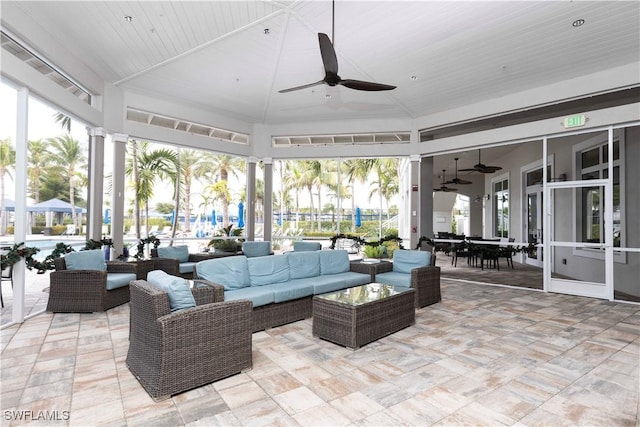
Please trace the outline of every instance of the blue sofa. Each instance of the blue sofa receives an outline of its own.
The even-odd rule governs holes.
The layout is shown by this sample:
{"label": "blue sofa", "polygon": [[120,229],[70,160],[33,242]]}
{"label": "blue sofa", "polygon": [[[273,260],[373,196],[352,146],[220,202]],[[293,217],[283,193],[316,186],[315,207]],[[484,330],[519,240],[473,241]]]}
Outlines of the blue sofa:
{"label": "blue sofa", "polygon": [[253,305],[252,328],[254,332],[307,318],[312,316],[312,296],[370,283],[370,275],[352,271],[347,251],[338,250],[332,251],[319,251],[289,252],[284,254],[250,258],[238,256],[201,261],[196,264],[194,271],[194,277],[205,280],[212,286],[222,286],[224,290],[224,301],[244,299],[252,301]]}

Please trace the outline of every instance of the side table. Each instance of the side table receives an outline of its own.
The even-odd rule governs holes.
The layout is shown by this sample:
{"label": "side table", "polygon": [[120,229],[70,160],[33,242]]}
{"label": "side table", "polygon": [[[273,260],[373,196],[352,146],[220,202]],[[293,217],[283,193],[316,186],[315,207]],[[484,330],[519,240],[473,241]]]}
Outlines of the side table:
{"label": "side table", "polygon": [[153,259],[142,259],[128,258],[130,259],[119,261],[121,260],[115,261],[109,261],[112,263],[121,263],[132,264],[135,266],[136,276],[136,280],[146,280],[147,275],[150,271],[154,270],[154,263]]}
{"label": "side table", "polygon": [[385,260],[379,260],[379,262],[372,263],[361,260],[355,260],[350,262],[350,271],[361,273],[370,273],[371,283],[375,282],[376,273],[380,273],[392,271],[393,265],[391,261]]}

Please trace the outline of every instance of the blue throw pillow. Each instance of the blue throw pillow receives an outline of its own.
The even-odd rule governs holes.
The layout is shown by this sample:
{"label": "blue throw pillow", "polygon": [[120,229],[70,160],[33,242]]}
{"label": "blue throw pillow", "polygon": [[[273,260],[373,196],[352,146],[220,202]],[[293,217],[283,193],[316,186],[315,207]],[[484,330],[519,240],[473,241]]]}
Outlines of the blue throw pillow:
{"label": "blue throw pillow", "polygon": [[287,259],[285,255],[273,255],[251,258],[247,259],[248,269],[250,278],[251,286],[259,286],[285,282],[289,280],[289,267]]}
{"label": "blue throw pillow", "polygon": [[188,308],[195,307],[196,303],[187,281],[183,278],[169,275],[161,270],[155,270],[148,273],[147,278],[148,283],[166,292],[169,298],[170,308],[172,312]]}
{"label": "blue throw pillow", "polygon": [[306,278],[320,276],[320,260],[319,253],[322,251],[303,251],[301,252],[288,252],[286,255],[288,261],[290,278],[295,279]]}
{"label": "blue throw pillow", "polygon": [[167,258],[178,259],[180,263],[187,262],[189,261],[189,251],[188,246],[184,245],[185,246],[163,247],[157,248],[158,257],[163,258]]}
{"label": "blue throw pillow", "polygon": [[65,263],[67,270],[96,270],[107,271],[107,266],[105,260],[105,256],[102,250],[98,249],[94,250],[89,250],[69,253],[64,256]]}
{"label": "blue throw pillow", "polygon": [[350,271],[350,263],[348,253],[346,250],[324,250],[319,252],[320,260],[320,269],[322,275],[335,274],[346,272]]}
{"label": "blue throw pillow", "polygon": [[412,269],[422,267],[430,266],[430,253],[425,251],[407,250],[395,250],[393,254],[393,271],[401,273],[410,274]]}

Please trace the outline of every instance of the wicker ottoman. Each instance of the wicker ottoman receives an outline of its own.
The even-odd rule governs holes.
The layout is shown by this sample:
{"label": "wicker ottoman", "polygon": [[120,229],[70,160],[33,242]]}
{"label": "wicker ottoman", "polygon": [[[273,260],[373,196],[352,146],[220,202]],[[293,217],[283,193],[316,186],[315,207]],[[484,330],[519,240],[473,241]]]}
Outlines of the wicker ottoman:
{"label": "wicker ottoman", "polygon": [[344,346],[356,349],[366,344],[402,329],[415,323],[415,310],[414,306],[415,290],[410,288],[402,288],[384,284],[372,283],[326,294],[318,295],[313,298],[313,335]]}

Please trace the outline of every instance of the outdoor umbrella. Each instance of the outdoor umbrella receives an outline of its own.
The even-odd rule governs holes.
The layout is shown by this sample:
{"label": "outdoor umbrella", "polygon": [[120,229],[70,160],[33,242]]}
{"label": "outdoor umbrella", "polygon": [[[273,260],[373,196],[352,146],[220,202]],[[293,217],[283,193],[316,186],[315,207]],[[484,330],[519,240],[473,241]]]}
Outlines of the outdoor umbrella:
{"label": "outdoor umbrella", "polygon": [[212,210],[211,217],[212,217],[211,222],[212,226],[213,226],[217,225],[216,212],[215,210]]}
{"label": "outdoor umbrella", "polygon": [[362,225],[361,218],[361,212],[360,208],[356,208],[355,215],[355,225],[356,227],[360,227]]}
{"label": "outdoor umbrella", "polygon": [[238,216],[238,227],[241,228],[245,226],[244,219],[244,206],[243,202],[240,202],[238,205],[238,211],[239,209]]}

